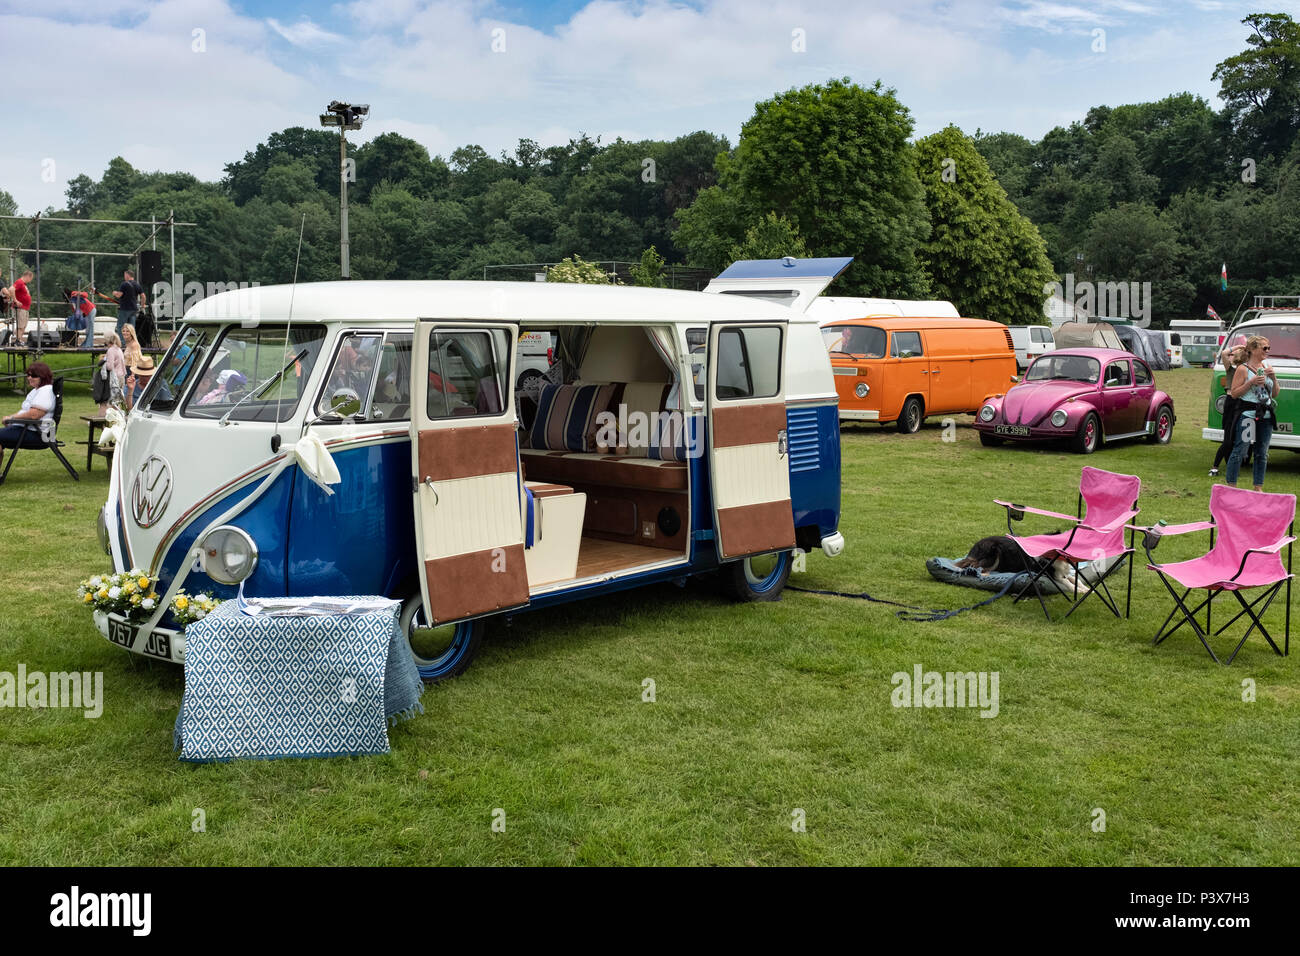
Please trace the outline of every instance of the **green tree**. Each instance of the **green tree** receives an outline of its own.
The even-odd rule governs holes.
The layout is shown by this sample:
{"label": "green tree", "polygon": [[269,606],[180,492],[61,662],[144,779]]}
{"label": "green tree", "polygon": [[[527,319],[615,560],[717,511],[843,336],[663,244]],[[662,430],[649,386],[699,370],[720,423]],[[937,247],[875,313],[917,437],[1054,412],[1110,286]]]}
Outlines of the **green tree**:
{"label": "green tree", "polygon": [[1252,29],[1247,41],[1250,48],[1217,64],[1211,78],[1221,83],[1220,95],[1245,155],[1261,160],[1266,156],[1283,157],[1300,134],[1300,26],[1287,14],[1253,13],[1240,21]]}
{"label": "green tree", "polygon": [[665,259],[659,255],[655,247],[651,246],[643,252],[639,262],[631,266],[629,270],[634,286],[645,287],[665,287],[667,283],[663,276],[663,272],[666,264]]}
{"label": "green tree", "polygon": [[[782,93],[757,105],[754,116],[743,126],[734,158],[718,165],[720,190],[734,194],[739,216],[711,216],[707,222],[691,222],[692,216],[685,213],[675,240],[689,248],[692,261],[698,263],[718,247],[715,240],[698,249],[687,241],[707,228],[735,224],[726,247],[743,242],[745,232],[770,211],[791,221],[813,255],[854,255],[855,261],[840,282],[845,294],[921,297],[929,292],[928,279],[916,255],[929,233],[923,193],[908,141],[913,125],[907,109],[879,82],[867,89],[845,78]],[[722,211],[713,196],[707,201],[713,213]]]}
{"label": "green tree", "polygon": [[1042,322],[1045,287],[1055,279],[1043,240],[1034,225],[1016,210],[971,139],[952,125],[916,143],[916,160],[923,177],[931,233],[919,256],[930,274],[934,295],[953,301],[962,313],[1010,324],[1032,324]]}
{"label": "green tree", "polygon": [[384,182],[401,187],[417,198],[442,198],[446,193],[451,175],[450,167],[439,157],[430,158],[428,151],[423,145],[399,134],[390,132],[381,134],[374,139],[358,148],[356,152],[356,185],[349,188],[349,198],[367,203],[371,191]]}
{"label": "green tree", "polygon": [[314,171],[317,187],[338,198],[340,174],[339,136],[337,132],[294,127],[270,135],[264,143],[260,143],[241,160],[224,165],[226,175],[221,184],[239,206],[260,194],[264,175],[270,168],[277,163],[303,161]]}
{"label": "green tree", "polygon": [[743,241],[733,247],[730,254],[730,261],[746,259],[774,259],[790,256],[803,259],[809,255],[805,244],[794,224],[784,217],[770,212],[756,224],[747,229]]}

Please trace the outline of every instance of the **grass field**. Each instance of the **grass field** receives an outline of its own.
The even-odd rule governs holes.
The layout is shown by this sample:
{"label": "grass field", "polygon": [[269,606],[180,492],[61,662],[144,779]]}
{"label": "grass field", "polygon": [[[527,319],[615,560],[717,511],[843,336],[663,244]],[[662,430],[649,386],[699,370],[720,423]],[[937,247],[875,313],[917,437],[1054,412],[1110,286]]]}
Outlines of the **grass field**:
{"label": "grass field", "polygon": [[[1292,787],[1300,757],[1300,681],[1295,660],[1277,657],[1256,634],[1231,667],[1218,666],[1182,631],[1157,649],[1149,641],[1172,604],[1157,578],[1138,566],[1131,619],[1118,621],[1092,600],[1067,622],[1046,624],[1037,606],[1004,601],[941,623],[901,623],[886,605],[788,592],[779,604],[735,605],[719,597],[709,581],[655,587],[490,625],[485,648],[466,675],[425,692],[425,715],[392,729],[390,757],[193,765],[177,762],[170,737],[183,686],[181,669],[135,661],[100,638],[73,594],[78,580],[107,566],[95,542],[94,519],[108,487],[102,458],[75,484],[48,453],[23,452],[0,493],[0,670],[103,671],[106,703],[99,720],[66,710],[0,710],[0,864],[1297,864],[1300,809]],[[983,595],[930,581],[922,564],[929,555],[961,556],[977,538],[1003,530],[997,496],[1073,513],[1080,467],[1085,463],[1142,476],[1142,520],[1192,521],[1207,517],[1211,444],[1202,440],[1209,372],[1158,373],[1180,416],[1169,447],[1127,443],[1084,458],[1060,449],[983,448],[963,418],[951,443],[937,420],[912,437],[864,426],[843,431],[843,556],[832,561],[817,553],[791,582],[937,607],[972,604]],[[891,674],[924,670],[999,672],[1000,704],[996,719],[981,719],[977,709],[895,709]],[[1300,457],[1275,452],[1267,489],[1295,491]],[[83,438],[87,392],[69,387],[63,438]],[[1208,540],[1194,534],[1162,545],[1161,558],[1200,554]],[[656,702],[642,702],[642,680],[656,681]],[[491,829],[496,808],[505,810],[505,833]],[[1255,681],[1256,700],[1242,701],[1245,679]],[[195,809],[204,810],[206,831],[192,830]],[[806,833],[792,829],[796,809],[805,812]],[[3,392],[4,409],[17,409],[18,393]],[[85,451],[73,445],[71,459],[82,471]]]}

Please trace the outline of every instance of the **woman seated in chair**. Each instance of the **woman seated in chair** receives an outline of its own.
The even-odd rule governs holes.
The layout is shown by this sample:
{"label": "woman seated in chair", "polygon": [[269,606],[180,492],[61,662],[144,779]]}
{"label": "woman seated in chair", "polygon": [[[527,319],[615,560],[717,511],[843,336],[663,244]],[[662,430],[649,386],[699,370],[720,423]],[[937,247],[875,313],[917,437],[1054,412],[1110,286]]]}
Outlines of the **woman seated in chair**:
{"label": "woman seated in chair", "polygon": [[53,424],[53,415],[56,403],[53,387],[53,377],[51,368],[44,362],[33,362],[27,369],[27,383],[30,390],[24,399],[20,412],[4,417],[0,424],[0,448],[43,448],[46,443],[42,433],[41,423],[47,421]]}

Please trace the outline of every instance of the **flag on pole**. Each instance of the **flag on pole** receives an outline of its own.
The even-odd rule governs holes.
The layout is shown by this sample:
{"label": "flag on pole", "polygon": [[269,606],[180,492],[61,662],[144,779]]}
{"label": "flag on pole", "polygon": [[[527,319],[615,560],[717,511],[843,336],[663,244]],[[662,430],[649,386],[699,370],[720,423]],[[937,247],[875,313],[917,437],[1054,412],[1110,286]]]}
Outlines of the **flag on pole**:
{"label": "flag on pole", "polygon": [[1226,266],[1226,262],[1221,265],[1221,290],[1226,291],[1228,282]]}
{"label": "flag on pole", "polygon": [[1216,321],[1216,322],[1221,321],[1220,317],[1217,312],[1213,309],[1212,305],[1207,305],[1206,313],[1208,317]]}

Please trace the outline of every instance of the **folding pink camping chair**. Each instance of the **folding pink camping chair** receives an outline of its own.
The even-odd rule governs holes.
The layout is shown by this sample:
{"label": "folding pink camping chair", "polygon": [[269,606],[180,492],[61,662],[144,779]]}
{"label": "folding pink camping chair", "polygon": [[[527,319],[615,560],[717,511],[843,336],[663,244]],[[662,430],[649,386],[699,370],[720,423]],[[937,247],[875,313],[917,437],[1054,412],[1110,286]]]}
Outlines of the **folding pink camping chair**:
{"label": "folding pink camping chair", "polygon": [[[1092,594],[1096,594],[1116,617],[1120,617],[1117,604],[1105,581],[1123,564],[1128,564],[1128,587],[1124,617],[1128,617],[1131,603],[1133,534],[1131,527],[1128,547],[1124,541],[1124,531],[1128,523],[1138,512],[1137,504],[1141,483],[1137,476],[1125,475],[1086,466],[1082,469],[1076,517],[999,500],[994,502],[1007,508],[1008,534],[1028,557],[1039,559],[1040,567],[1025,587],[1016,595],[1014,604],[1032,594],[1038,599],[1046,617],[1051,619],[1038,582],[1050,572],[1053,560],[1066,560],[1074,569],[1074,594],[1066,619]],[[1022,520],[1027,513],[1052,517],[1073,523],[1074,527],[1067,532],[1020,537],[1015,535],[1011,522]],[[1085,581],[1082,596],[1079,591],[1082,564],[1097,561],[1108,561],[1104,571]]]}
{"label": "folding pink camping chair", "polygon": [[[1214,660],[1220,662],[1209,643],[1213,599],[1224,590],[1232,593],[1243,609],[1212,634],[1217,636],[1246,614],[1253,622],[1224,663],[1230,664],[1256,627],[1280,657],[1289,654],[1289,630],[1291,591],[1291,561],[1296,499],[1295,495],[1268,493],[1224,485],[1213,485],[1210,502],[1211,521],[1145,529],[1144,546],[1150,562],[1176,603],[1152,642],[1157,645],[1188,622]],[[1155,563],[1152,554],[1162,537],[1209,529],[1211,533],[1211,549],[1207,554],[1190,560],[1162,565]],[[1285,651],[1279,649],[1260,619],[1286,584]],[[1204,589],[1207,597],[1190,611],[1185,602],[1192,589]],[[1240,592],[1250,588],[1266,589],[1252,602],[1247,602]],[[1170,577],[1186,589],[1181,598],[1169,582]],[[1206,615],[1204,631],[1195,617],[1203,607]],[[1287,547],[1287,563],[1283,568],[1280,551]],[[1172,627],[1168,626],[1180,610],[1184,616]]]}

